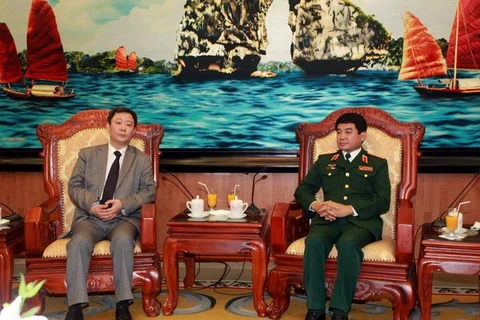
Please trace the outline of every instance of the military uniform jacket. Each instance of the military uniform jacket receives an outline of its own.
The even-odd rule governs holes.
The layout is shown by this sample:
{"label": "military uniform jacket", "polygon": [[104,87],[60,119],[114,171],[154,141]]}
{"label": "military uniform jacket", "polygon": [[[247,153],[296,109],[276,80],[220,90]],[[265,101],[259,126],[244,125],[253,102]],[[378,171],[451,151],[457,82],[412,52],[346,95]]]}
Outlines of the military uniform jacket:
{"label": "military uniform jacket", "polygon": [[308,218],[313,218],[312,224],[328,224],[332,222],[320,217],[316,212],[309,210],[311,203],[315,201],[315,195],[322,188],[325,201],[329,200],[343,204],[353,206],[358,215],[344,217],[353,224],[371,231],[377,240],[381,238],[383,222],[380,216],[388,211],[390,204],[391,189],[388,172],[387,160],[368,154],[363,148],[352,162],[345,160],[341,151],[331,154],[320,155],[296,190],[295,197],[302,207]]}

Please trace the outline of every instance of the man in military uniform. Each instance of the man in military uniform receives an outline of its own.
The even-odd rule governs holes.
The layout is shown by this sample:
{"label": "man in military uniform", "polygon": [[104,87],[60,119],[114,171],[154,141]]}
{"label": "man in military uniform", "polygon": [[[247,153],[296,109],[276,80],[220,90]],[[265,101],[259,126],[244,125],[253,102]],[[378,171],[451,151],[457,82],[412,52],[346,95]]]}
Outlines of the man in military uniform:
{"label": "man in military uniform", "polygon": [[[295,198],[303,208],[307,217],[312,219],[304,253],[304,282],[306,287],[308,311],[305,320],[325,319],[326,290],[325,285],[325,263],[334,244],[338,251],[337,267],[338,274],[330,300],[329,307],[332,312],[332,320],[348,319],[363,256],[362,248],[372,242],[381,239],[383,222],[380,216],[389,210],[391,189],[388,173],[387,160],[368,154],[361,146],[366,137],[367,123],[361,115],[354,113],[345,113],[337,119],[336,125],[338,153],[320,155],[295,192]],[[316,200],[315,194],[322,188],[325,202]]]}

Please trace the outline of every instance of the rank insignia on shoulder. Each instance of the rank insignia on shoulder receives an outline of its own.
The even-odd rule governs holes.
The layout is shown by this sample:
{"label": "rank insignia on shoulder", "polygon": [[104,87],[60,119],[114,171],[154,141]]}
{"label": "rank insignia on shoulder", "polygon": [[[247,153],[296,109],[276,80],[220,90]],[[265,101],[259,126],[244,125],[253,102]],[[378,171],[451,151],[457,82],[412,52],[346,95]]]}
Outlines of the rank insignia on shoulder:
{"label": "rank insignia on shoulder", "polygon": [[373,171],[373,167],[367,166],[359,166],[359,170],[362,171],[371,171],[369,172]]}
{"label": "rank insignia on shoulder", "polygon": [[331,161],[334,161],[338,159],[339,158],[339,154],[335,154],[331,159]]}
{"label": "rank insignia on shoulder", "polygon": [[368,157],[366,155],[362,155],[362,161],[367,164],[368,164]]}
{"label": "rank insignia on shoulder", "polygon": [[335,170],[336,168],[336,164],[327,164],[327,170]]}

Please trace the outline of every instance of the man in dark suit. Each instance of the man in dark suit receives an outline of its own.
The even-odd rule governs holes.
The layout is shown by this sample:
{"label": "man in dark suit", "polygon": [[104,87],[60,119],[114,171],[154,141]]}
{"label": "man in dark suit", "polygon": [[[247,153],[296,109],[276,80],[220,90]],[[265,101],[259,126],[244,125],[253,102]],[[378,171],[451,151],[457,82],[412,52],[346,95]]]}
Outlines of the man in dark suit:
{"label": "man in dark suit", "polygon": [[110,136],[109,144],[88,147],[80,150],[77,161],[68,184],[69,195],[76,207],[71,229],[71,239],[67,245],[67,296],[69,308],[65,320],[83,319],[82,307],[89,302],[86,287],[89,264],[95,244],[103,239],[111,240],[110,250],[113,261],[116,302],[116,320],[132,320],[128,305],[133,301],[131,286],[133,274],[133,260],[135,241],[139,234],[141,210],[142,204],[154,202],[156,192],[156,185],[149,156],[129,144],[134,134],[137,123],[137,113],[127,108],[119,107],[112,109],[109,113],[106,127]]}
{"label": "man in dark suit", "polygon": [[[380,216],[389,210],[391,191],[387,161],[369,154],[361,146],[366,137],[367,123],[361,115],[354,113],[347,113],[338,118],[335,126],[337,135],[337,145],[339,149],[336,153],[320,155],[296,190],[295,197],[302,207],[307,217],[312,219],[306,242],[304,257],[304,282],[306,287],[308,311],[305,320],[326,319],[325,263],[334,244],[338,251],[338,274],[328,308],[332,311],[332,320],[348,319],[363,256],[362,248],[368,244],[381,238],[383,223]],[[314,197],[321,188],[324,194],[324,202],[319,201]]]}

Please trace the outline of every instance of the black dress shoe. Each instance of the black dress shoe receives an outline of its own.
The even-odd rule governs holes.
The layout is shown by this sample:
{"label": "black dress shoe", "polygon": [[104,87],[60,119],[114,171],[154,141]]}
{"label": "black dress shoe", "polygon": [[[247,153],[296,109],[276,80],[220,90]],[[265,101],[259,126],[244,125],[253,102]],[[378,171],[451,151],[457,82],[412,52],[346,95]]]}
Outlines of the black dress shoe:
{"label": "black dress shoe", "polygon": [[331,320],[348,320],[348,316],[341,315],[337,314],[333,313],[335,314],[332,314]]}
{"label": "black dress shoe", "polygon": [[81,309],[69,309],[66,315],[65,320],[84,320],[83,313]]}
{"label": "black dress shoe", "polygon": [[131,315],[129,311],[128,304],[127,306],[121,305],[117,305],[115,313],[115,320],[133,320]]}
{"label": "black dress shoe", "polygon": [[325,313],[323,312],[318,312],[308,311],[306,315],[305,320],[325,320],[326,318]]}

